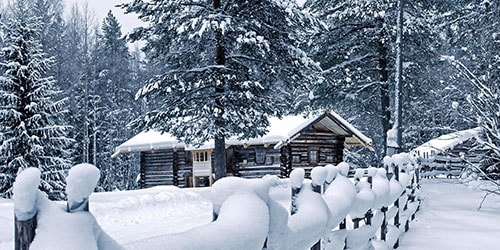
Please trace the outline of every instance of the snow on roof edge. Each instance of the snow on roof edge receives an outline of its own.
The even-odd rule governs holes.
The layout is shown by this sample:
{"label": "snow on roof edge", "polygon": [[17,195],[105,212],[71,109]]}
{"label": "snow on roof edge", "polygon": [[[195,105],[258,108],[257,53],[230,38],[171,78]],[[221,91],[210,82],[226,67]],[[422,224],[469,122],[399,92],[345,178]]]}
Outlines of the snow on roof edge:
{"label": "snow on roof edge", "polygon": [[[226,145],[248,145],[271,144],[277,144],[285,142],[304,129],[311,123],[324,116],[324,113],[308,118],[298,115],[286,116],[280,119],[276,118],[270,118],[270,124],[267,134],[263,136],[244,140],[240,140],[235,137],[227,138]],[[185,148],[185,150],[191,150],[214,149],[213,141],[209,141],[200,146],[187,145],[179,141],[169,133],[163,133],[153,130],[145,131],[138,134],[117,147],[116,147],[112,157],[127,153],[155,150],[178,148]],[[361,145],[370,148],[372,140],[358,130],[339,115],[333,111],[329,111],[325,112],[330,115],[338,122],[357,138]]]}
{"label": "snow on roof edge", "polygon": [[357,129],[351,124],[344,119],[338,114],[335,112],[331,110],[330,109],[329,114],[331,114],[333,116],[339,121],[348,129],[360,140],[366,144],[367,146],[371,146],[372,142],[372,139],[368,137],[361,132]]}
{"label": "snow on roof edge", "polygon": [[482,132],[482,127],[475,127],[477,128],[468,129],[454,132],[447,134],[442,135],[436,138],[432,139],[425,143],[414,149],[414,151],[421,151],[436,150],[441,152],[452,148],[459,144],[460,144],[472,138],[478,138],[480,133]]}

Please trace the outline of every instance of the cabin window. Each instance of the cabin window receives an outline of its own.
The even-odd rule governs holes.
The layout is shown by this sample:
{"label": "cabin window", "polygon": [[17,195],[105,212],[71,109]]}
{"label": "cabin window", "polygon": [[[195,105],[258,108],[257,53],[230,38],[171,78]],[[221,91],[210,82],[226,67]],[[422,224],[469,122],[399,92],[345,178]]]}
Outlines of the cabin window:
{"label": "cabin window", "polygon": [[317,163],[318,161],[318,150],[319,152],[318,148],[310,148],[309,151],[309,163]]}
{"label": "cabin window", "polygon": [[332,155],[328,155],[326,159],[328,163],[333,163],[333,156]]}
{"label": "cabin window", "polygon": [[270,165],[274,164],[274,156],[267,156],[266,159],[266,165]]}
{"label": "cabin window", "polygon": [[256,149],[256,163],[259,164],[265,164],[266,155],[264,150],[260,149]]}
{"label": "cabin window", "polygon": [[293,163],[300,163],[301,161],[300,155],[293,155],[292,158]]}
{"label": "cabin window", "polygon": [[209,160],[208,157],[208,152],[204,151],[205,152],[196,152],[195,157],[195,161],[198,162],[204,162]]}

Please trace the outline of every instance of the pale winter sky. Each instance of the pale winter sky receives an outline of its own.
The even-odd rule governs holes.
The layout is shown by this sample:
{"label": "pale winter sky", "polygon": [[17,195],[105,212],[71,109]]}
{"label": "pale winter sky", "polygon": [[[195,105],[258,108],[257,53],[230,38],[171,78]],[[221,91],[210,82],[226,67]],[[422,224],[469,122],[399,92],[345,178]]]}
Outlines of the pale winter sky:
{"label": "pale winter sky", "polygon": [[95,11],[96,17],[98,24],[101,24],[103,19],[107,14],[110,9],[113,13],[115,15],[122,26],[122,32],[125,34],[131,31],[133,28],[141,25],[141,21],[137,17],[135,14],[124,14],[124,10],[114,6],[122,3],[132,2],[132,0],[89,0],[85,1],[79,0],[65,0],[67,12],[74,3],[78,3],[81,7],[86,1],[91,10]]}

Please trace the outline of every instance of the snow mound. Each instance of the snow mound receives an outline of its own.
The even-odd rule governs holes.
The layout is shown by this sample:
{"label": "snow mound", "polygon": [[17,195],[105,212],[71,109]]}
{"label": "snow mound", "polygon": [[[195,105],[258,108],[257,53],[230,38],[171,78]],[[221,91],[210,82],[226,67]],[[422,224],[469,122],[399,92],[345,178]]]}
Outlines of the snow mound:
{"label": "snow mound", "polygon": [[269,199],[269,192],[270,184],[268,181],[261,179],[247,179],[236,177],[225,177],[215,182],[211,189],[211,193],[210,195],[213,205],[213,212],[217,215],[223,203],[230,197],[235,194],[248,193],[252,192],[259,196],[266,204]]}
{"label": "snow mound", "polygon": [[327,177],[327,169],[326,169],[323,167],[316,167],[312,169],[311,172],[312,185],[316,186],[320,186],[324,184]]}
{"label": "snow mound", "polygon": [[370,189],[370,184],[364,179],[357,183],[356,188],[360,191],[356,194],[356,198],[349,213],[350,214],[352,218],[363,218],[368,210],[373,207],[376,196],[374,192]]}
{"label": "snow mound", "polygon": [[30,219],[36,214],[36,205],[38,193],[38,187],[40,184],[40,170],[36,168],[27,168],[18,175],[13,185],[13,191],[14,209],[15,215],[18,220],[23,221]]}
{"label": "snow mound", "polygon": [[39,191],[37,204],[38,210],[36,236],[29,248],[33,250],[42,249],[61,250],[70,249],[74,250],[113,249],[119,250],[123,248],[108,235],[103,231],[92,214],[88,212],[83,211],[72,213],[67,213],[65,205],[50,201]]}
{"label": "snow mound", "polygon": [[[328,188],[323,195],[323,198],[327,205],[331,214],[329,220],[328,226],[331,230],[338,225],[346,216],[350,211],[354,201],[356,198],[356,190],[354,184],[348,179],[344,175],[340,174],[335,179]],[[348,169],[347,162],[346,164]]]}
{"label": "snow mound", "polygon": [[165,249],[168,245],[168,249],[190,250],[205,249],[219,249],[223,250],[240,249],[261,249],[264,244],[269,228],[269,212],[266,203],[255,193],[250,192],[246,193],[236,193],[227,198],[220,208],[220,212],[217,220],[207,225],[191,229],[184,232],[174,234],[170,234],[134,242],[125,246],[128,249]]}
{"label": "snow mound", "polygon": [[301,187],[304,180],[305,170],[301,168],[296,168],[295,170],[294,168],[290,174],[290,183],[293,189],[294,188],[299,188]]}
{"label": "snow mound", "polygon": [[95,188],[100,177],[100,172],[98,168],[93,165],[84,163],[86,164],[78,164],[72,167],[69,171],[68,176],[66,179],[67,183],[66,192],[68,196],[68,200],[71,200],[75,202],[81,202],[88,198]]}

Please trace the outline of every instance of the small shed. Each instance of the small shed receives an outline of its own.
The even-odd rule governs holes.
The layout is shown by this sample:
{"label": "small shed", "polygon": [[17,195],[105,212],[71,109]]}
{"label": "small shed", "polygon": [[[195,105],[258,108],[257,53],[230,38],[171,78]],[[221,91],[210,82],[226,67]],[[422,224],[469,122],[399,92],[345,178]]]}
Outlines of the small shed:
{"label": "small shed", "polygon": [[[271,118],[268,133],[261,137],[244,140],[233,138],[226,139],[226,147],[228,174],[248,178],[259,178],[267,174],[288,177],[291,171],[296,168],[304,168],[307,175],[313,167],[342,162],[344,147],[359,146],[371,148],[371,140],[333,111],[328,111],[319,115],[308,118],[301,116],[289,116],[281,118]],[[140,186],[144,188],[156,185],[165,185],[188,186],[188,181],[185,176],[192,176],[195,185],[198,177],[211,175],[213,168],[212,154],[213,150],[213,143],[207,143],[199,147],[190,147],[168,134],[162,134],[156,131],[147,131],[139,134],[117,147],[113,156],[136,152],[140,153]]]}
{"label": "small shed", "polygon": [[479,164],[481,160],[479,155],[485,152],[479,149],[472,150],[474,147],[477,140],[481,135],[482,129],[478,127],[475,128],[459,131],[443,135],[433,139],[425,143],[413,150],[414,154],[418,156],[422,166],[423,176],[430,175],[445,174],[451,176],[459,175],[462,170],[470,163],[475,163]]}

